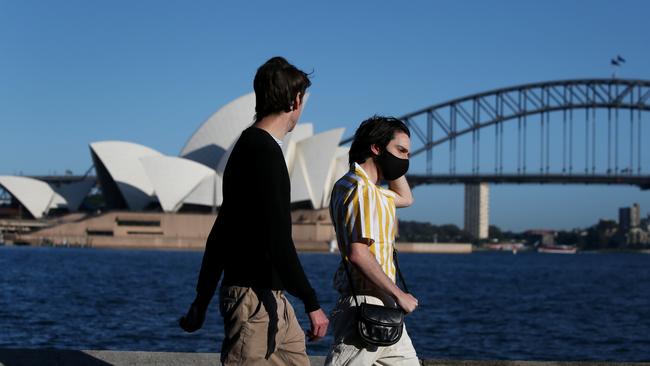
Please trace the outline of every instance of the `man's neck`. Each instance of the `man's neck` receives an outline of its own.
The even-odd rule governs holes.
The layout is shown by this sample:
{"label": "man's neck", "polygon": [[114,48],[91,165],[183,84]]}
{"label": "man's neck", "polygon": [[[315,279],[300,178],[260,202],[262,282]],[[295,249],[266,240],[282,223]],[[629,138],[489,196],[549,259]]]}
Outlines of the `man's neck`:
{"label": "man's neck", "polygon": [[364,171],[372,183],[377,184],[379,179],[379,175],[376,164],[375,164],[374,160],[370,157],[369,156],[364,163],[359,164]]}
{"label": "man's neck", "polygon": [[284,113],[283,114],[271,115],[265,117],[261,120],[255,123],[254,126],[264,130],[270,134],[274,137],[279,140],[283,140],[288,132],[288,127],[290,124],[289,115]]}

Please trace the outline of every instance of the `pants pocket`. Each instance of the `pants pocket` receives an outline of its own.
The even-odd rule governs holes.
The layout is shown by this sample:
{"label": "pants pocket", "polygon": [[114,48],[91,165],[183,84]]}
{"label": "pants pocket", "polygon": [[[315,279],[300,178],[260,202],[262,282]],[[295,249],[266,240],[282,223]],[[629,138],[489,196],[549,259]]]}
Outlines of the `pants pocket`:
{"label": "pants pocket", "polygon": [[[249,291],[249,288],[235,287],[227,287],[221,289],[219,295],[220,299],[219,303],[220,307],[220,312],[225,321],[230,318],[232,318],[235,312],[240,312],[245,309],[239,309],[245,306],[245,300]],[[242,318],[240,313],[238,317],[238,318]]]}
{"label": "pants pocket", "polygon": [[220,289],[220,311],[223,318],[224,328],[224,337],[221,350],[221,361],[225,364],[239,364],[244,354],[244,348],[247,342],[247,322],[250,312],[250,298],[252,294],[249,288],[231,286]]}

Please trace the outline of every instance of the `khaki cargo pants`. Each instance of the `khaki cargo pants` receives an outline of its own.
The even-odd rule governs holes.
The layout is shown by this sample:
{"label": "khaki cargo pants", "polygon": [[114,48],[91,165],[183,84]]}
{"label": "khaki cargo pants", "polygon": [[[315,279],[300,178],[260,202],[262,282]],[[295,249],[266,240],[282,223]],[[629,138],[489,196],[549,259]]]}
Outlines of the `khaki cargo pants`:
{"label": "khaki cargo pants", "polygon": [[277,304],[278,328],[275,338],[275,351],[266,360],[268,334],[269,314],[256,293],[252,289],[247,287],[230,286],[220,288],[220,311],[223,317],[225,331],[221,354],[221,362],[226,365],[309,365],[309,360],[306,353],[305,334],[298,322],[291,304],[281,291],[272,291],[273,295]]}

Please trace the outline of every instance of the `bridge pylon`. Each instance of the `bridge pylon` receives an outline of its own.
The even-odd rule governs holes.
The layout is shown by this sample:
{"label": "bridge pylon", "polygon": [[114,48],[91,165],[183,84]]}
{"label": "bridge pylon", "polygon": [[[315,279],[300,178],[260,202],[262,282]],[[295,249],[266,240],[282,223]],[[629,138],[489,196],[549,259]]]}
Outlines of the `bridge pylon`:
{"label": "bridge pylon", "polygon": [[470,234],[475,240],[488,239],[489,235],[489,184],[484,182],[482,183],[471,183],[465,185],[464,220],[464,230]]}

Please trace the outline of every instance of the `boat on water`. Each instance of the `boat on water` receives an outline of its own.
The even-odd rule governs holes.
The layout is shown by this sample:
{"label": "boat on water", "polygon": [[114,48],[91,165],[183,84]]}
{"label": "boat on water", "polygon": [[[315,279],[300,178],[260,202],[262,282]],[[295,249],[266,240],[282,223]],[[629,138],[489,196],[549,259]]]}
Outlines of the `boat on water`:
{"label": "boat on water", "polygon": [[577,253],[577,249],[575,246],[569,245],[541,245],[536,249],[540,253],[563,254],[575,254]]}

